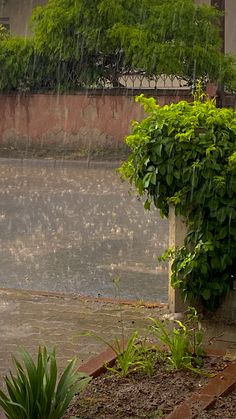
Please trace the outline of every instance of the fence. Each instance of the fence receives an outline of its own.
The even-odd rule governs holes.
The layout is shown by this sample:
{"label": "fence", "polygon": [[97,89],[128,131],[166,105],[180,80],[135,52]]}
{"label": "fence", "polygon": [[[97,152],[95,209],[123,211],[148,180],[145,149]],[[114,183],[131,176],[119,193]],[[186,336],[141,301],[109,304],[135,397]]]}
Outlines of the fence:
{"label": "fence", "polygon": [[[175,75],[167,75],[163,74],[159,75],[155,75],[147,77],[146,73],[144,72],[125,71],[121,73],[123,74],[119,74],[117,78],[118,84],[120,88],[131,89],[185,89],[189,88],[189,81]],[[112,83],[104,79],[102,87],[107,88],[113,88]]]}

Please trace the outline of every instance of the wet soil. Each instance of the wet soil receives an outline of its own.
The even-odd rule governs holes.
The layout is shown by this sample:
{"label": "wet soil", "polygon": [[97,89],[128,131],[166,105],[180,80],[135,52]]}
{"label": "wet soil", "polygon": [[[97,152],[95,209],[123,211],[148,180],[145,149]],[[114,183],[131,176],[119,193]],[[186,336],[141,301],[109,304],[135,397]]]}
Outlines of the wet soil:
{"label": "wet soil", "polygon": [[197,419],[229,419],[236,418],[236,388],[235,390],[226,396],[217,398],[214,404],[208,409],[203,412],[197,416]]}
{"label": "wet soil", "polygon": [[[140,418],[165,418],[179,404],[188,396],[199,389],[206,384],[209,379],[207,376],[195,374],[189,371],[171,371],[161,364],[157,364],[155,374],[150,378],[140,373],[136,373],[125,378],[122,378],[108,372],[93,380],[86,389],[80,396],[76,396],[63,419],[68,419],[73,416],[83,419],[111,419]],[[204,371],[213,372],[217,372],[223,370],[226,364],[222,359],[212,358],[206,358],[203,367]]]}
{"label": "wet soil", "polygon": [[81,148],[72,147],[68,148],[57,146],[52,147],[51,145],[47,146],[42,146],[36,147],[28,146],[24,148],[19,148],[12,146],[4,146],[0,144],[0,158],[7,158],[11,159],[15,158],[24,159],[52,159],[79,160],[83,159],[88,160],[105,160],[103,159],[114,161],[122,161],[127,159],[129,153],[127,147],[123,146],[116,150],[105,148],[89,150]]}

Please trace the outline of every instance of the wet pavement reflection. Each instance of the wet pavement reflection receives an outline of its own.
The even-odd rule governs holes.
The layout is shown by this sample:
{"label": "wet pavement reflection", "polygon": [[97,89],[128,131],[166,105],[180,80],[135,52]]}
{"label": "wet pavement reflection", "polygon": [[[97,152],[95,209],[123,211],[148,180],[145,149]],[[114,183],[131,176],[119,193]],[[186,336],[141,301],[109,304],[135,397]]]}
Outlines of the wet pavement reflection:
{"label": "wet pavement reflection", "polygon": [[141,202],[134,193],[130,191],[130,186],[121,180],[113,164],[105,163],[93,164],[89,169],[85,163],[38,160],[14,160],[0,159],[0,277],[1,283],[0,287],[72,293],[95,296],[110,297],[118,296],[113,281],[115,277],[120,279],[119,291],[122,298],[167,302],[167,268],[157,261],[157,256],[167,249],[168,232],[167,221],[160,218],[157,210],[145,211]]}

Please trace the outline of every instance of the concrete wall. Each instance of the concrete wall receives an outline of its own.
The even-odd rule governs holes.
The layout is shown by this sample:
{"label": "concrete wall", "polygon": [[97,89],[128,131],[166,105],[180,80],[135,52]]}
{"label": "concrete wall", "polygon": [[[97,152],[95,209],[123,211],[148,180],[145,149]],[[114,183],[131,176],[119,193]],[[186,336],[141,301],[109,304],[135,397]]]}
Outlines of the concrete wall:
{"label": "concrete wall", "polygon": [[225,0],[226,11],[225,24],[225,50],[227,53],[231,53],[236,54],[236,0]]}
{"label": "concrete wall", "polygon": [[[169,246],[173,248],[179,247],[183,246],[186,235],[187,229],[185,219],[179,216],[175,216],[175,211],[173,207],[170,207],[169,218]],[[214,313],[214,317],[216,321],[223,321],[236,322],[236,280],[233,285],[233,290],[229,292],[219,309]],[[171,288],[171,263],[169,266],[169,309],[172,314],[184,312],[188,305],[188,301],[184,304],[181,297],[179,290]],[[199,309],[201,307],[196,307]]]}
{"label": "concrete wall", "polygon": [[222,106],[224,107],[228,107],[232,108],[236,110],[236,94],[225,94],[222,101]]}
{"label": "concrete wall", "polygon": [[[138,120],[143,117],[143,111],[139,104],[134,103],[134,97],[127,91],[101,91],[93,90],[87,94],[82,92],[74,95],[67,95],[39,94],[22,96],[16,95],[0,95],[0,150],[26,150],[30,148],[46,150],[45,149],[64,152],[72,150],[80,150],[97,152],[104,151],[113,153],[123,146],[123,138],[129,133],[131,120]],[[162,104],[178,101],[182,98],[189,98],[189,91],[175,91],[161,91],[157,101]],[[158,91],[149,91],[149,95],[158,95]]]}
{"label": "concrete wall", "polygon": [[10,28],[12,34],[16,35],[27,36],[30,34],[29,25],[29,21],[32,14],[32,11],[34,7],[45,4],[48,0],[0,0],[0,18],[9,18]]}

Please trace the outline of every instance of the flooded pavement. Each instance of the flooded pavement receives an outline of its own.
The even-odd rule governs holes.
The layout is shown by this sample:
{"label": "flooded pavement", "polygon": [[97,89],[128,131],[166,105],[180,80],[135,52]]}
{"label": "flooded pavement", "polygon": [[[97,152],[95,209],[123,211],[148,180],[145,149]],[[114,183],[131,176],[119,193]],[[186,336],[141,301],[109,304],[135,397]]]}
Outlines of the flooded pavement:
{"label": "flooded pavement", "polygon": [[167,221],[160,218],[157,210],[144,211],[142,203],[130,190],[129,185],[121,181],[114,164],[110,163],[93,164],[89,169],[84,162],[69,162],[38,160],[14,160],[0,159],[0,276],[1,288],[13,288],[44,291],[61,292],[104,297],[117,297],[117,292],[113,283],[114,278],[120,278],[119,290],[121,297],[126,299],[159,301],[167,302],[167,268],[157,261],[157,257],[167,248],[168,234]]}

